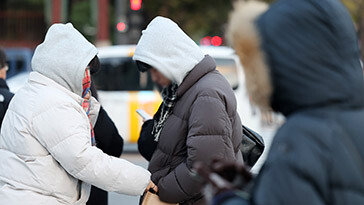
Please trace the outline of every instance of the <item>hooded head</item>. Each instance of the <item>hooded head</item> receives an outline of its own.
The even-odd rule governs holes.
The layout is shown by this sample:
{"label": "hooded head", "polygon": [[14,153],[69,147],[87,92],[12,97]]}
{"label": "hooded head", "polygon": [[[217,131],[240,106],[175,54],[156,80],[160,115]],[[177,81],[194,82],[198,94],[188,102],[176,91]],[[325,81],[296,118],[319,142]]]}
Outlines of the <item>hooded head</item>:
{"label": "hooded head", "polygon": [[34,71],[38,72],[47,77],[74,93],[80,96],[82,95],[82,82],[86,68],[91,61],[96,56],[98,52],[95,46],[94,46],[89,42],[73,27],[71,23],[66,24],[55,24],[50,27],[45,37],[44,42],[37,46],[31,64]]}
{"label": "hooded head", "polygon": [[[270,106],[277,111],[287,115],[303,109],[324,107],[329,106],[347,108],[362,107],[364,103],[363,75],[359,59],[360,55],[355,30],[350,16],[340,1],[336,0],[324,0],[320,1],[312,0],[280,0],[275,3],[265,12],[266,6],[256,2],[240,3],[236,5],[231,17],[228,32],[228,38],[236,50],[243,64],[248,79],[247,83],[255,83],[247,86],[259,88],[248,90],[257,104],[261,106]],[[248,16],[247,11],[254,11],[249,6],[254,5],[256,14]]]}
{"label": "hooded head", "polygon": [[204,55],[197,44],[178,27],[178,25],[168,18],[161,17],[157,17],[150,22],[146,29],[142,33],[142,35],[137,45],[133,58],[135,60],[146,64],[156,69],[173,82],[180,85],[187,74],[190,71],[204,58]]}

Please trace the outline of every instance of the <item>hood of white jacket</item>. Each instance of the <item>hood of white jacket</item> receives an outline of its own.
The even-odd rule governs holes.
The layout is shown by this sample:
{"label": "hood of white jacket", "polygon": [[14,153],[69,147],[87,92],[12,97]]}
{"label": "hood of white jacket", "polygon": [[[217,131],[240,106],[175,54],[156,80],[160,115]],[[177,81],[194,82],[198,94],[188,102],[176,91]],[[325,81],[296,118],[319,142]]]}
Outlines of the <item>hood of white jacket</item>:
{"label": "hood of white jacket", "polygon": [[95,46],[88,42],[80,32],[75,29],[71,23],[65,24],[53,24],[49,29],[45,37],[44,42],[37,46],[31,64],[33,70],[40,73],[56,82],[70,91],[80,96],[82,95],[82,81],[86,67],[98,52]]}
{"label": "hood of white jacket", "polygon": [[157,17],[151,21],[145,30],[143,30],[142,35],[136,47],[133,59],[143,62],[150,65],[162,73],[166,77],[172,81],[180,85],[185,77],[194,67],[197,64],[204,58],[204,55],[197,44],[187,35],[182,30],[177,24],[168,18],[161,17]]}

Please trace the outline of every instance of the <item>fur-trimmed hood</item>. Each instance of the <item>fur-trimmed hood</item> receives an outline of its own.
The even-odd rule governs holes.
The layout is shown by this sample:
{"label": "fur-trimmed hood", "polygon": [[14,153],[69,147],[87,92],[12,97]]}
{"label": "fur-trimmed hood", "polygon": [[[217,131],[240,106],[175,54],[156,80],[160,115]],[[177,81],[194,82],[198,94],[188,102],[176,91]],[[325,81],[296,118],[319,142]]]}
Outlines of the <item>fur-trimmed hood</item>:
{"label": "fur-trimmed hood", "polygon": [[279,0],[269,8],[263,3],[252,1],[236,3],[235,8],[231,15],[227,33],[227,38],[236,51],[242,62],[246,74],[248,90],[255,104],[264,109],[269,109],[269,105],[277,111],[287,115],[302,109],[332,106],[344,108],[353,107],[364,107],[363,75],[359,59],[359,50],[355,30],[350,16],[339,0],[325,0],[321,1],[311,0]]}
{"label": "fur-trimmed hood", "polygon": [[256,18],[268,9],[268,5],[262,2],[252,1],[247,2],[240,1],[236,2],[234,7],[235,9],[230,16],[230,20],[227,32],[227,38],[229,42],[235,49],[243,65],[247,77],[246,82],[247,90],[251,97],[253,102],[263,110],[270,110],[270,99],[272,91],[271,81],[268,69],[264,59],[264,55],[260,48],[260,38],[258,32],[255,27],[254,22]]}

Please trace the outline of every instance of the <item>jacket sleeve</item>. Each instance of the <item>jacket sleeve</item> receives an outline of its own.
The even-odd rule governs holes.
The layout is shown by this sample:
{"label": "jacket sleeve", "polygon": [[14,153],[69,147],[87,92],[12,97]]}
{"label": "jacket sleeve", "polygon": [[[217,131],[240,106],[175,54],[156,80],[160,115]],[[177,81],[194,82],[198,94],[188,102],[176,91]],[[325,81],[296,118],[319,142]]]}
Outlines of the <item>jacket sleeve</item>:
{"label": "jacket sleeve", "polygon": [[121,153],[122,154],[124,142],[122,137],[120,136],[118,131],[114,123],[108,115],[106,111],[101,107],[98,115],[96,123],[94,129],[96,144],[97,147],[107,154],[116,157],[120,157]]}
{"label": "jacket sleeve", "polygon": [[224,105],[221,100],[213,97],[205,96],[200,96],[195,101],[190,110],[191,114],[188,120],[188,134],[186,143],[188,156],[185,162],[179,165],[166,176],[160,179],[158,186],[160,199],[163,201],[174,203],[185,201],[200,195],[202,184],[198,178],[194,177],[194,172],[192,170],[193,163],[197,161],[202,161],[208,164],[214,159],[234,160],[235,156],[232,143],[230,137],[232,131],[231,128],[231,124]]}
{"label": "jacket sleeve", "polygon": [[154,124],[158,119],[160,115],[161,109],[161,104],[158,109],[158,110],[153,117],[153,119],[145,121],[143,125],[142,126],[140,134],[138,141],[138,150],[143,157],[148,161],[150,161],[157,147],[158,143],[154,140],[154,136],[152,133],[154,125]]}
{"label": "jacket sleeve", "polygon": [[75,108],[74,105],[61,105],[59,106],[50,108],[46,111],[34,117],[32,121],[32,127],[34,135],[39,141],[70,175],[78,179],[107,191],[112,191],[124,194],[133,195],[141,195],[150,181],[150,172],[125,160],[107,155],[95,146],[91,146],[90,135],[90,125],[82,109]]}
{"label": "jacket sleeve", "polygon": [[154,139],[152,132],[154,124],[154,119],[150,120],[147,120],[142,126],[139,139],[138,140],[138,150],[143,157],[148,161],[150,161],[153,155],[155,150],[157,147],[157,143]]}

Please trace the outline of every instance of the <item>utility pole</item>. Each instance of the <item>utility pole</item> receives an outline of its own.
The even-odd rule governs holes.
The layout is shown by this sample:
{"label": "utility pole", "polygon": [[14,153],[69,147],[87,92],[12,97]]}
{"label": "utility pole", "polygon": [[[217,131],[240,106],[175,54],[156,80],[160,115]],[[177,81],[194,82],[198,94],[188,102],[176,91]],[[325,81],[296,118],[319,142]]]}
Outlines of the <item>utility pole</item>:
{"label": "utility pole", "polygon": [[142,0],[130,0],[130,9],[128,13],[129,25],[129,29],[128,33],[129,37],[129,42],[133,44],[136,44],[138,41],[141,35],[142,27],[144,20],[142,12]]}
{"label": "utility pole", "polygon": [[49,0],[45,1],[45,11],[46,21],[48,25],[51,25],[55,23],[64,23],[68,18],[68,9],[69,0]]}
{"label": "utility pole", "polygon": [[116,30],[115,36],[115,40],[116,44],[128,44],[129,42],[129,40],[127,32],[129,29],[129,25],[127,19],[127,12],[128,4],[127,0],[115,0],[115,9],[116,25],[113,26],[114,30],[115,32]]}
{"label": "utility pole", "polygon": [[109,9],[109,0],[98,0],[98,15],[97,32],[96,45],[99,46],[105,46],[110,45],[109,32],[109,15],[108,17]]}

